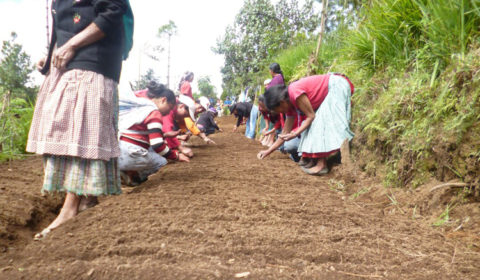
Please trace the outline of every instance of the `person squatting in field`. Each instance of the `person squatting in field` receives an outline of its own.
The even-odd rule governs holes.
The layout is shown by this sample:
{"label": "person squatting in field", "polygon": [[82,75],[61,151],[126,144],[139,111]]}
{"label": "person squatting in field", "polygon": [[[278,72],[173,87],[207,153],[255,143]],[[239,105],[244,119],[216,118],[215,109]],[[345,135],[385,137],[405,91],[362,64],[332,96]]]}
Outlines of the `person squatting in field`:
{"label": "person squatting in field", "polygon": [[95,204],[97,196],[121,194],[121,187],[117,159],[120,154],[117,136],[118,99],[117,86],[119,81],[122,64],[122,58],[126,58],[130,49],[133,27],[133,17],[128,0],[86,0],[82,1],[52,1],[52,35],[47,57],[38,62],[37,67],[46,77],[39,91],[29,134],[26,151],[43,155],[45,176],[42,192],[66,192],[65,200],[58,216],[44,229],[33,237],[36,241],[46,237],[48,233],[76,215],[81,211]]}
{"label": "person squatting in field", "polygon": [[121,153],[119,159],[119,167],[123,183],[130,186],[135,186],[147,180],[149,175],[155,173],[163,166],[167,164],[167,159],[188,162],[189,160],[188,156],[176,149],[169,148],[165,139],[167,137],[175,137],[178,133],[173,132],[165,133],[162,131],[163,127],[163,120],[176,105],[176,99],[174,93],[163,85],[154,82],[150,82],[145,90],[138,91],[134,94],[130,92],[122,92],[120,98],[119,128],[120,138],[120,147]]}
{"label": "person squatting in field", "polygon": [[[326,161],[328,156],[338,152],[345,139],[351,140],[354,135],[349,126],[351,118],[351,96],[354,91],[354,86],[345,75],[337,74],[326,74],[306,77],[292,83],[288,87],[280,85],[271,87],[265,91],[265,104],[268,109],[278,113],[283,113],[287,116],[285,124],[287,128],[291,127],[295,113],[304,114],[305,119],[300,126],[294,131],[283,133],[278,137],[286,141],[301,136],[298,151],[302,156],[300,163],[304,172],[311,175],[323,175],[329,172]],[[257,157],[264,158],[266,151],[261,151]]]}
{"label": "person squatting in field", "polygon": [[217,123],[216,123],[214,118],[218,116],[218,112],[214,107],[210,107],[207,111],[200,115],[197,122],[197,127],[208,136],[208,135],[213,134],[217,130],[221,132],[223,131],[222,129],[218,127]]}

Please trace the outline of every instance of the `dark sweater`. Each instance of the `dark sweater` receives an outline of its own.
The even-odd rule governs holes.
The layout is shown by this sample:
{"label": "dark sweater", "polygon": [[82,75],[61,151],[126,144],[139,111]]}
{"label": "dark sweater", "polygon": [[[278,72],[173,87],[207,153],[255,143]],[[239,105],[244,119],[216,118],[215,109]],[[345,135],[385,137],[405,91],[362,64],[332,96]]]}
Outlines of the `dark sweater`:
{"label": "dark sweater", "polygon": [[214,113],[210,111],[206,111],[200,116],[197,122],[197,124],[202,125],[205,130],[215,130],[215,129],[219,130],[219,128],[215,122],[214,119],[215,114]]}
{"label": "dark sweater", "polygon": [[237,114],[235,115],[237,118],[237,128],[242,122],[243,118],[249,118],[253,104],[248,102],[240,102],[236,104],[235,109],[237,110]]}
{"label": "dark sweater", "polygon": [[53,29],[48,58],[42,73],[46,74],[49,70],[53,49],[56,43],[57,48],[65,44],[67,41],[80,32],[93,22],[105,33],[105,37],[98,41],[77,50],[75,56],[67,65],[67,70],[76,69],[88,70],[101,74],[118,82],[120,77],[124,44],[124,35],[123,16],[128,7],[125,0],[57,0],[52,2]]}

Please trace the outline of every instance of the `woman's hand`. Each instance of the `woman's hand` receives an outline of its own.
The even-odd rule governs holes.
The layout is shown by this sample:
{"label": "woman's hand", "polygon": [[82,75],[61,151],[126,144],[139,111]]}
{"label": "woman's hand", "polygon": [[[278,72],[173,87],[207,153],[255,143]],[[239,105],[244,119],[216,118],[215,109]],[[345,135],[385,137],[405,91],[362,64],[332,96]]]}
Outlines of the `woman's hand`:
{"label": "woman's hand", "polygon": [[214,141],[207,137],[203,138],[203,140],[208,144],[212,144],[216,145],[216,143]]}
{"label": "woman's hand", "polygon": [[182,153],[180,153],[178,159],[178,161],[183,162],[188,162],[186,163],[190,162],[190,158],[184,154]]}
{"label": "woman's hand", "polygon": [[261,134],[266,135],[266,134],[268,131],[268,127],[266,127],[263,129],[262,130]]}
{"label": "woman's hand", "polygon": [[164,132],[163,136],[165,137],[163,138],[171,138],[176,137],[182,132],[179,130],[175,131]]}
{"label": "woman's hand", "polygon": [[268,156],[269,155],[269,151],[267,150],[263,150],[265,151],[260,151],[257,155],[257,157],[260,161],[261,160]]}
{"label": "woman's hand", "polygon": [[296,133],[292,132],[285,134],[280,134],[278,137],[285,141],[287,141],[293,139],[298,136]]}
{"label": "woman's hand", "polygon": [[189,141],[187,140],[191,137],[189,135],[185,134],[183,135],[181,135],[177,136],[177,139],[181,141]]}
{"label": "woman's hand", "polygon": [[233,130],[233,132],[236,132],[238,127],[239,126],[234,125]]}
{"label": "woman's hand", "polygon": [[52,62],[53,66],[59,69],[65,69],[68,63],[75,55],[75,50],[73,46],[67,42],[66,44],[54,51],[53,55],[52,56]]}
{"label": "woman's hand", "polygon": [[42,58],[38,61],[36,66],[38,71],[41,71],[45,65],[46,59],[44,56],[43,58]]}
{"label": "woman's hand", "polygon": [[188,157],[193,157],[193,152],[190,148],[182,146],[177,147],[179,148],[180,152]]}

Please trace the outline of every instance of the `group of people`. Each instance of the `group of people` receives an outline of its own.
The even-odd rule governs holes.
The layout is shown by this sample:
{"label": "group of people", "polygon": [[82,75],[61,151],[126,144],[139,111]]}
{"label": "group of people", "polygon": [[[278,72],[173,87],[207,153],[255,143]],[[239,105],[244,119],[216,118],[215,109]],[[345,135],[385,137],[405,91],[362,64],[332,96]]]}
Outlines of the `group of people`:
{"label": "group of people", "polygon": [[217,110],[210,105],[210,100],[203,96],[196,100],[192,99],[191,84],[193,80],[193,72],[186,72],[179,85],[179,91],[177,95],[165,86],[154,81],[150,82],[146,89],[135,92],[121,92],[119,104],[119,132],[120,154],[118,163],[123,183],[129,186],[135,186],[147,180],[148,176],[156,172],[169,161],[189,162],[194,155],[192,149],[188,147],[186,143],[192,135],[200,137],[208,144],[216,144],[206,135],[213,134],[216,130],[222,131],[215,122],[215,118],[218,114]]}
{"label": "group of people", "polygon": [[[256,156],[260,159],[264,159],[276,150],[289,154],[291,159],[298,163],[302,170],[309,175],[325,175],[330,171],[326,160],[332,156],[339,162],[340,148],[344,141],[350,141],[354,135],[349,126],[351,118],[351,96],[354,92],[354,86],[345,75],[337,73],[309,76],[285,85],[283,74],[278,63],[272,63],[269,68],[272,79],[265,81],[265,92],[258,99],[258,110],[265,121],[265,127],[261,130],[262,136],[261,142],[269,148],[261,151]],[[250,108],[257,107],[251,103],[238,103],[232,106],[231,112],[238,118],[236,127],[244,121],[247,125],[245,136],[254,139],[255,125],[258,113]]]}
{"label": "group of people", "polygon": [[129,185],[136,185],[144,181],[169,161],[188,162],[194,153],[185,143],[191,135],[196,135],[208,143],[214,143],[207,135],[221,129],[215,123],[216,109],[210,106],[210,101],[206,98],[193,99],[191,84],[194,74],[186,72],[180,83],[177,95],[164,85],[153,82],[141,91],[117,93],[123,59],[127,58],[132,45],[133,31],[133,14],[128,0],[83,0],[79,1],[51,1],[52,29],[48,55],[37,63],[38,70],[46,76],[37,96],[37,100],[27,143],[26,151],[43,155],[44,177],[42,192],[65,192],[65,200],[57,217],[44,229],[33,237],[36,241],[43,239],[53,230],[82,211],[98,203],[97,196],[121,194],[121,181]]}

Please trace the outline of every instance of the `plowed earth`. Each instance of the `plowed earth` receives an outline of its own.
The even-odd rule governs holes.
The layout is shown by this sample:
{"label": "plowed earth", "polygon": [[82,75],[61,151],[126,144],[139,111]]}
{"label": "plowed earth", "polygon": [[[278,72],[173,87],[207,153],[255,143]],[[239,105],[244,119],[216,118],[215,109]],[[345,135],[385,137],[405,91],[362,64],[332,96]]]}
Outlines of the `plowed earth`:
{"label": "plowed earth", "polygon": [[196,139],[192,141],[195,156],[190,163],[170,163],[138,188],[125,187],[123,195],[101,198],[99,205],[83,212],[54,231],[43,241],[32,241],[32,236],[50,222],[58,212],[62,202],[62,194],[40,196],[43,175],[41,158],[34,156],[28,159],[0,165],[0,250],[0,279],[9,279],[480,279],[479,202],[470,202],[451,211],[449,220],[440,226],[432,226],[454,194],[452,190],[427,191],[429,186],[415,190],[387,189],[364,175],[345,159],[343,164],[335,166],[326,177],[307,176],[286,156],[278,152],[261,161],[256,159],[256,153],[263,148],[259,143],[247,139],[240,133],[230,133],[234,120],[228,116],[218,119],[225,132],[211,136],[219,145],[206,145]]}

